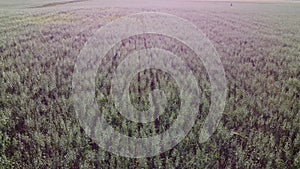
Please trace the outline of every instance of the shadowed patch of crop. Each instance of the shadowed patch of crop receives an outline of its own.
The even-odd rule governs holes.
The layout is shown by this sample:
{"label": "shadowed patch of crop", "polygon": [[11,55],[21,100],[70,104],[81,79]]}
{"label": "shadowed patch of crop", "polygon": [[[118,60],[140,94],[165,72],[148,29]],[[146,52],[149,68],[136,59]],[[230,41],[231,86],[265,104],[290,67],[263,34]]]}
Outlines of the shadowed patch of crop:
{"label": "shadowed patch of crop", "polygon": [[62,5],[74,3],[87,1],[89,0],[73,0],[71,1],[60,2],[48,3],[43,5],[32,7],[33,8],[39,8],[54,7],[60,5]]}

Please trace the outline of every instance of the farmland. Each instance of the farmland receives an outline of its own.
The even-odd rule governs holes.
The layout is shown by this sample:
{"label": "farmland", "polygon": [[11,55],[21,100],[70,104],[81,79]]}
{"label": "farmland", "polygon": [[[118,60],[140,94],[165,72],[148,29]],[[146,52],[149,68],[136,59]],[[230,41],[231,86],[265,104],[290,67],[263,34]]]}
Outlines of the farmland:
{"label": "farmland", "polygon": [[[191,2],[177,1],[173,4],[163,1],[159,3],[150,3],[146,1],[111,2],[107,1],[50,1],[31,1],[27,3],[16,1],[0,2],[0,152],[0,168],[300,168],[300,23],[300,3],[244,3],[234,2],[232,7],[228,2]],[[150,11],[168,13],[183,18],[197,26],[213,44],[219,55],[224,68],[227,82],[226,104],[222,118],[214,133],[207,142],[199,144],[197,134],[210,107],[210,82],[202,63],[193,54],[177,51],[189,63],[201,90],[201,99],[196,123],[185,139],[170,150],[154,157],[136,158],[122,157],[106,151],[100,147],[85,133],[76,116],[72,95],[72,77],[77,57],[85,44],[99,28],[126,15]],[[114,53],[109,53],[97,72],[96,85],[96,98],[100,110],[109,124],[117,131],[123,134],[136,137],[146,137],[161,133],[171,126],[178,115],[178,87],[170,75],[160,70],[147,69],[134,76],[130,84],[130,98],[134,106],[140,110],[147,110],[150,106],[148,99],[148,93],[158,88],[165,91],[168,104],[165,114],[154,122],[143,124],[132,122],[118,113],[112,102],[110,90],[109,72],[105,72],[104,67],[114,68],[130,49],[126,49],[124,44],[140,42],[125,40],[116,46],[116,51],[126,51],[116,58]],[[138,35],[143,39],[150,38],[146,35]],[[158,37],[163,43],[169,40]],[[156,43],[157,46],[169,45]]]}

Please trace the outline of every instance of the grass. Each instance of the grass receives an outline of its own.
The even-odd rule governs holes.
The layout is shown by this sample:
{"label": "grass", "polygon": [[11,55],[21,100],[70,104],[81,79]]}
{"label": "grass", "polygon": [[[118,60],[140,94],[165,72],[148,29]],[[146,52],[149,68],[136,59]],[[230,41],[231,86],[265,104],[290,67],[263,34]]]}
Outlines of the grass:
{"label": "grass", "polygon": [[[208,142],[201,144],[197,142],[198,131],[209,108],[210,103],[209,80],[201,62],[196,60],[190,53],[184,60],[190,63],[196,76],[199,81],[203,99],[200,104],[197,122],[186,138],[174,148],[158,156],[138,159],[125,158],[104,151],[86,135],[76,118],[72,100],[72,75],[77,56],[84,45],[97,29],[111,21],[127,14],[151,9],[127,8],[96,8],[66,9],[49,13],[38,14],[1,16],[0,68],[0,168],[300,168],[300,118],[299,114],[300,72],[299,68],[300,36],[298,21],[297,5],[265,6],[246,4],[236,4],[231,8],[217,3],[215,8],[200,5],[191,9],[154,8],[155,11],[172,13],[191,21],[205,33],[215,46],[220,55],[225,70],[228,83],[227,101],[223,117],[216,131]],[[130,85],[131,99],[135,107],[143,110],[150,106],[147,97],[149,91],[159,88],[166,91],[170,104],[165,114],[158,121],[143,125],[127,120],[117,112],[110,99],[108,72],[101,71],[103,66],[112,67],[126,56],[121,52],[118,60],[113,60],[113,53],[107,54],[107,61],[98,67],[97,90],[102,92],[105,96],[97,96],[100,110],[104,113],[107,120],[114,128],[122,133],[139,137],[143,137],[162,132],[171,125],[177,115],[178,99],[176,84],[168,75],[159,70],[148,69],[137,74]],[[273,6],[281,13],[270,10]],[[123,51],[130,50],[119,44]]]}

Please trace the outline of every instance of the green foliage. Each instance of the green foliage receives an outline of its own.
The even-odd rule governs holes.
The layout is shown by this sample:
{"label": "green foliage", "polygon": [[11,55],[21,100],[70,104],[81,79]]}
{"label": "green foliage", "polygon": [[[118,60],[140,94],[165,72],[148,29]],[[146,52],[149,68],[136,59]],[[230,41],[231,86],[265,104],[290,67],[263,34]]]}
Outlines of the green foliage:
{"label": "green foliage", "polygon": [[[222,13],[210,15],[205,12],[193,11],[175,11],[179,15],[185,15],[204,31],[216,46],[219,53],[225,69],[228,83],[228,93],[226,106],[222,120],[217,130],[207,143],[199,144],[197,140],[199,131],[210,107],[210,83],[201,61],[185,50],[174,51],[182,56],[186,54],[185,60],[190,66],[198,80],[202,93],[197,122],[192,130],[184,140],[172,149],[158,156],[139,159],[124,158],[104,151],[92,140],[84,132],[75,116],[71,92],[72,88],[72,75],[76,58],[85,43],[101,25],[128,13],[130,9],[105,12],[84,9],[52,14],[44,14],[25,16],[15,16],[1,17],[0,20],[6,23],[0,34],[0,168],[300,168],[300,121],[299,110],[300,106],[299,49],[299,39],[291,39],[287,37],[271,37],[270,33],[276,33],[281,26],[271,28],[263,24],[263,20],[250,19],[245,15],[240,16],[230,13],[224,18]],[[121,133],[138,137],[145,137],[163,132],[171,125],[177,116],[179,105],[178,88],[170,76],[161,71],[150,69],[140,73],[134,77],[130,86],[131,100],[136,108],[143,110],[149,108],[148,95],[150,91],[158,88],[164,90],[167,96],[169,104],[164,115],[157,122],[143,125],[131,122],[120,115],[114,107],[109,88],[110,82],[106,75],[110,72],[101,72],[101,65],[98,72],[97,87],[97,92],[102,94],[97,96],[99,108],[109,123]],[[285,30],[299,36],[299,29],[290,29]],[[113,67],[114,61],[109,60],[109,55],[107,65]]]}

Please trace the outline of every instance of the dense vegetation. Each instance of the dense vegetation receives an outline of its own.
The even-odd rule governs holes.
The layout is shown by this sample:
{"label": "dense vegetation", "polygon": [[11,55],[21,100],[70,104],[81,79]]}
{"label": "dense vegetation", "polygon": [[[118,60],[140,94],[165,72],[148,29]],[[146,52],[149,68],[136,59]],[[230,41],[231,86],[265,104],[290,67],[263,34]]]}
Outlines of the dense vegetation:
{"label": "dense vegetation", "polygon": [[[300,67],[300,33],[299,25],[294,25],[299,17],[294,16],[294,12],[279,15],[278,18],[292,17],[284,22],[273,18],[273,14],[249,13],[238,11],[232,13],[225,11],[214,12],[209,10],[180,10],[162,9],[158,11],[173,13],[185,18],[196,24],[212,41],[220,55],[225,70],[228,83],[227,101],[223,117],[214,135],[205,143],[199,144],[197,140],[199,128],[208,111],[210,102],[209,81],[202,64],[191,56],[184,59],[192,65],[193,71],[201,85],[202,96],[197,123],[187,137],[174,148],[158,156],[138,159],[125,158],[104,151],[86,135],[76,118],[72,101],[72,74],[77,57],[84,44],[99,27],[124,15],[141,10],[137,9],[92,10],[80,9],[41,14],[1,16],[0,47],[0,168],[300,168]],[[153,123],[143,125],[131,122],[118,114],[114,108],[109,97],[110,82],[103,78],[109,72],[102,72],[99,64],[97,83],[97,90],[105,94],[105,99],[97,95],[99,107],[105,114],[107,121],[117,130],[124,134],[139,137],[160,133],[170,126],[177,115],[178,103],[178,90],[174,81],[169,75],[159,70],[148,69],[135,76],[130,87],[132,103],[139,109],[144,110],[149,107],[148,94],[151,90],[159,88],[166,92],[169,103],[165,114]],[[108,55],[106,64],[112,67],[118,62]],[[120,43],[120,50],[126,47]]]}

